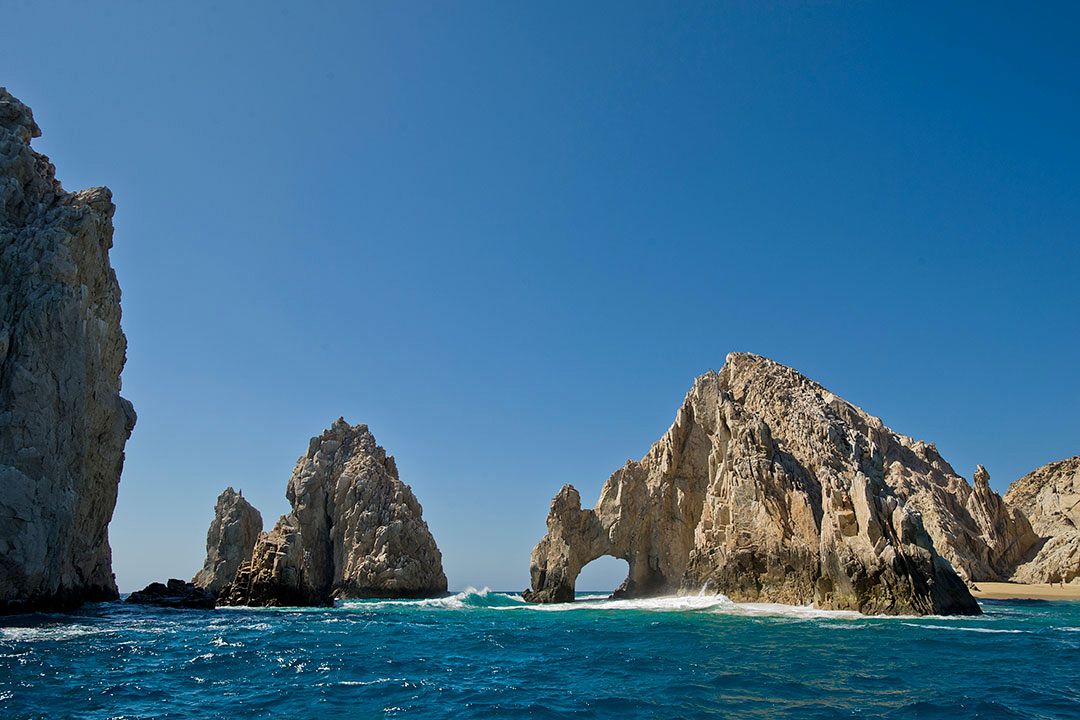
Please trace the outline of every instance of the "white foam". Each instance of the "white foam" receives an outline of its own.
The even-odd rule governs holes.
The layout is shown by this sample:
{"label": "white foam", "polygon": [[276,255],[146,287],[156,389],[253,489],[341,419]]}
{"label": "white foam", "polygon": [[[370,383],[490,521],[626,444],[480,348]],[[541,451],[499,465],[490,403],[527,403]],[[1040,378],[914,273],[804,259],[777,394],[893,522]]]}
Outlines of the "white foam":
{"label": "white foam", "polygon": [[1027,633],[1029,631],[1016,629],[1007,629],[985,628],[944,625],[930,625],[918,623],[904,622],[903,625],[925,629],[974,632],[981,633],[1004,634],[1008,634]]}
{"label": "white foam", "polygon": [[828,618],[833,619],[865,619],[865,615],[850,611],[818,609],[812,606],[795,606],[772,603],[735,603],[722,594],[709,595],[681,595],[631,599],[614,599],[598,598],[580,599],[570,603],[544,604],[525,604],[496,608],[503,610],[526,609],[543,612],[606,611],[691,612],[706,612],[729,615],[779,617],[802,619]]}
{"label": "white foam", "polygon": [[113,629],[83,625],[62,625],[60,626],[32,627],[16,627],[0,628],[0,640],[16,642],[61,641],[85,636],[112,633]]}

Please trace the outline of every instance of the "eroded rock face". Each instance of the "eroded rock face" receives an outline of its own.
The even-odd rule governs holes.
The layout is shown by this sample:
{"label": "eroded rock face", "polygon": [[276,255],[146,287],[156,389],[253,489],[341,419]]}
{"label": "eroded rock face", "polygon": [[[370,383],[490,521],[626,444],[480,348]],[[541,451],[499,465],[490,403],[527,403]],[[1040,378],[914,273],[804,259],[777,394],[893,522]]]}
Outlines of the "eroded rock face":
{"label": "eroded rock face", "polygon": [[127,342],[120,326],[120,288],[109,262],[114,208],[108,188],[95,188],[75,193],[65,193],[48,158],[31,150],[30,141],[41,134],[28,108],[0,87],[0,612],[73,607],[84,601],[118,598],[111,567],[108,525],[114,509],[127,440],[137,419],[131,404],[119,395]]}
{"label": "eroded rock face", "polygon": [[1013,582],[1034,583],[1063,582],[1080,583],[1080,455],[1043,466],[1014,482],[1006,492],[1005,499],[1009,505],[1018,509],[1027,516],[1041,543],[1036,554],[1018,567],[1012,577]]}
{"label": "eroded rock face", "polygon": [[604,554],[626,559],[631,571],[620,592],[629,595],[705,590],[723,593],[734,600],[806,604],[871,613],[976,614],[980,608],[950,564],[937,553],[919,514],[907,508],[889,476],[933,482],[929,470],[944,474],[947,467],[931,447],[894,434],[880,422],[792,370],[757,355],[732,353],[720,372],[709,372],[694,383],[672,427],[641,461],[629,462],[607,480],[595,509],[582,510],[576,489],[564,486],[551,505],[547,534],[532,552],[530,600],[544,602],[572,600],[576,578],[583,565]]}
{"label": "eroded rock face", "polygon": [[400,481],[394,459],[378,445],[366,425],[350,426],[341,418],[321,435],[312,439],[307,454],[299,459],[288,485],[287,496],[294,509],[257,542],[250,565],[241,569],[233,586],[223,593],[224,604],[326,604],[333,598],[388,597],[424,597],[445,593],[447,585],[440,552],[422,516],[422,509],[409,487]]}
{"label": "eroded rock face", "polygon": [[196,574],[192,581],[194,585],[216,595],[226,585],[233,581],[241,565],[250,561],[255,544],[262,532],[263,522],[261,514],[236,491],[229,486],[218,498],[215,507],[215,514],[207,534],[207,554],[203,569]]}

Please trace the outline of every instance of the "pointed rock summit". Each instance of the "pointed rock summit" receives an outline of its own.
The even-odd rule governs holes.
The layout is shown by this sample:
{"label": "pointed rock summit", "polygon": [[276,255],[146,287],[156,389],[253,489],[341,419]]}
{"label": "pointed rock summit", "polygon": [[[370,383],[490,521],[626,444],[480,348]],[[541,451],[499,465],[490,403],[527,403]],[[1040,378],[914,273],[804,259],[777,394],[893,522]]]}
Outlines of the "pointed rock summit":
{"label": "pointed rock summit", "polygon": [[1005,494],[1005,502],[1025,513],[1040,540],[1036,554],[1018,567],[1012,578],[1014,582],[1033,583],[1080,583],[1080,455],[1043,466],[1014,482]]}
{"label": "pointed rock summit", "polygon": [[[577,491],[566,485],[554,499],[547,519],[548,533],[532,551],[530,601],[553,602],[573,600],[576,577],[586,563],[604,554],[628,560],[630,576],[616,594],[629,596],[700,590],[725,594],[733,600],[803,604],[877,614],[978,614],[979,607],[949,561],[939,553],[921,515],[907,502],[918,497],[931,509],[958,483],[973,492],[931,446],[894,433],[877,420],[795,371],[763,357],[734,352],[719,372],[709,372],[696,380],[670,429],[642,460],[629,462],[606,482],[594,509],[582,509]],[[956,561],[973,564],[983,558],[968,555],[967,543],[977,544],[978,523],[967,521],[955,531],[961,539],[953,545],[941,539]],[[964,502],[954,499],[949,506],[961,510]]]}
{"label": "pointed rock summit", "polygon": [[422,516],[422,508],[410,488],[399,479],[395,460],[378,444],[366,425],[351,426],[340,417],[327,431],[311,440],[306,455],[299,459],[288,484],[287,495],[293,509],[257,541],[250,563],[242,566],[233,583],[221,593],[219,604],[250,605],[327,605],[335,598],[390,597],[424,597],[445,593],[447,586],[441,554]]}
{"label": "pointed rock summit", "polygon": [[262,515],[239,493],[229,486],[218,498],[215,507],[215,514],[208,531],[206,546],[207,554],[203,569],[196,574],[192,581],[194,586],[205,590],[214,595],[233,580],[242,564],[249,563],[256,542],[263,529]]}
{"label": "pointed rock summit", "polygon": [[120,289],[108,259],[113,237],[111,192],[104,186],[69,194],[62,187],[48,158],[30,148],[31,139],[41,134],[29,108],[0,87],[0,613],[75,607],[83,601],[117,598],[107,529],[115,506],[126,442],[137,420],[132,404],[120,396],[120,376],[125,362],[126,340],[121,328]]}

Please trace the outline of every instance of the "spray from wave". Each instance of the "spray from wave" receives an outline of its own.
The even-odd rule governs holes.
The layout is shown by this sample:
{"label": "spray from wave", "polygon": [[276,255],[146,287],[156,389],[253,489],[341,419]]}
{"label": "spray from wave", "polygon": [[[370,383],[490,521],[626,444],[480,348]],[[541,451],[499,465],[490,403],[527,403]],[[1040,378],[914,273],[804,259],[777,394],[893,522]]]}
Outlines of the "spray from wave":
{"label": "spray from wave", "polygon": [[451,610],[482,609],[545,612],[702,612],[743,616],[784,617],[803,619],[866,619],[864,615],[849,611],[822,610],[809,606],[792,606],[769,603],[735,603],[722,594],[708,594],[668,596],[634,599],[609,599],[606,594],[582,593],[573,603],[537,604],[525,602],[519,594],[496,592],[487,587],[480,589],[469,587],[463,591],[449,596],[417,600],[345,600],[340,603],[341,608],[351,610],[372,610],[386,608],[444,609]]}

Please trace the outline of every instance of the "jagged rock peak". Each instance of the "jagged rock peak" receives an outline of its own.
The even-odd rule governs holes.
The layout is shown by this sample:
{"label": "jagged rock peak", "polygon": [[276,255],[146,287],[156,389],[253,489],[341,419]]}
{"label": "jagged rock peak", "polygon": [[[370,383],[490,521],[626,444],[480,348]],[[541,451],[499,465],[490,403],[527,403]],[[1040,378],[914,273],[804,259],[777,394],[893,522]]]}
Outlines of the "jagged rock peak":
{"label": "jagged rock peak", "polygon": [[236,604],[325,604],[335,597],[422,597],[445,593],[447,585],[441,554],[422,515],[422,508],[410,488],[399,479],[396,463],[377,442],[366,425],[351,426],[341,417],[331,427],[311,440],[306,455],[299,459],[287,486],[287,497],[293,509],[272,532],[259,539],[249,567],[242,569],[224,602]]}
{"label": "jagged rock peak", "polygon": [[214,517],[208,530],[206,545],[207,553],[203,568],[196,574],[192,581],[195,586],[216,595],[224,587],[233,581],[240,566],[250,561],[255,544],[263,528],[263,516],[242,495],[229,486],[217,499]]}
{"label": "jagged rock peak", "polygon": [[113,238],[111,193],[104,187],[65,193],[48,158],[32,150],[30,141],[41,134],[29,108],[0,87],[0,409],[0,596],[0,612],[73,607],[85,601],[117,598],[107,528],[114,510],[126,443],[137,418],[132,405],[120,396],[120,375],[125,362],[126,340],[120,325],[120,289],[108,258]]}
{"label": "jagged rock peak", "polygon": [[1041,540],[1036,554],[1018,567],[1012,578],[1015,582],[1034,583],[1063,582],[1080,583],[1080,455],[1071,458],[1050,463],[1037,469],[1014,482],[1006,492],[1005,501],[1025,514]]}
{"label": "jagged rock peak", "polygon": [[931,483],[926,474],[952,472],[933,447],[898,436],[881,423],[788,367],[749,353],[732,353],[720,371],[706,373],[695,381],[669,430],[642,459],[618,469],[604,485],[595,509],[581,509],[577,491],[567,485],[555,497],[548,518],[548,532],[532,552],[530,601],[571,600],[577,575],[586,563],[604,554],[628,560],[630,575],[616,594],[637,595],[706,589],[742,601],[769,601],[875,613],[979,613],[979,607],[951,565],[937,553],[919,514],[905,507],[904,497],[887,479],[894,474],[920,486]]}

